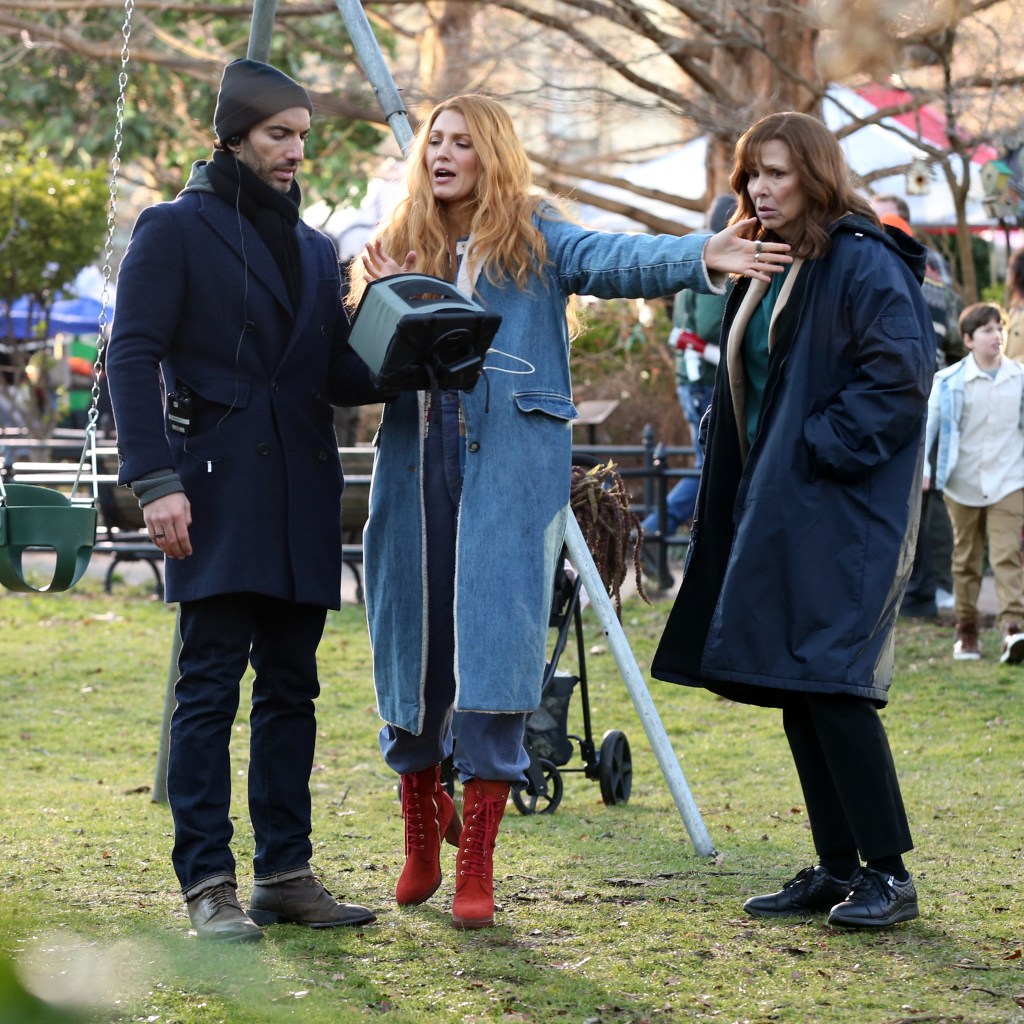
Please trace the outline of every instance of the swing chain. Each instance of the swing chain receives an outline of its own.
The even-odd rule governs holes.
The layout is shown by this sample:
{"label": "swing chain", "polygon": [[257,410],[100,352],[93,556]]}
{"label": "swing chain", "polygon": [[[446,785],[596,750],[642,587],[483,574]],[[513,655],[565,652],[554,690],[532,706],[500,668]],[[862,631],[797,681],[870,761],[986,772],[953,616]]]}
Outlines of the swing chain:
{"label": "swing chain", "polygon": [[121,67],[118,77],[118,90],[114,134],[114,150],[110,165],[109,200],[107,215],[107,229],[104,247],[104,265],[102,269],[101,309],[99,315],[90,407],[87,420],[85,444],[72,491],[74,497],[87,454],[91,454],[94,500],[96,499],[97,477],[96,437],[101,393],[100,383],[107,340],[108,314],[116,222],[121,155],[130,51],[129,46],[135,0],[125,0],[125,17],[122,27]]}

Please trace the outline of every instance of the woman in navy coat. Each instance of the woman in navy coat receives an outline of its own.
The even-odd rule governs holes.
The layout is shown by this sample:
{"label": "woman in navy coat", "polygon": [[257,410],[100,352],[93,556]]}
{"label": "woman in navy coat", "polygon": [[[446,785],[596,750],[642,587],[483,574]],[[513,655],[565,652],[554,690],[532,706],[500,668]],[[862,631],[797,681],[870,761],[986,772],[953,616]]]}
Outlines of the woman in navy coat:
{"label": "woman in navy coat", "polygon": [[912,562],[920,496],[924,415],[934,363],[934,339],[920,285],[925,259],[924,249],[904,233],[885,234],[867,201],[851,190],[841,148],[821,122],[804,114],[771,114],[748,130],[738,143],[731,183],[741,202],[735,218],[757,216],[756,238],[791,243],[796,260],[770,283],[738,280],[728,302],[722,333],[722,357],[706,431],[705,462],[684,578],[651,669],[658,679],[703,687],[742,702],[783,708],[783,721],[805,796],[818,861],[774,894],[749,899],[744,909],[759,917],[830,910],[830,924],[879,927],[918,916],[917,896],[901,857],[913,845],[887,739],[876,709],[885,705],[893,670],[893,627]]}

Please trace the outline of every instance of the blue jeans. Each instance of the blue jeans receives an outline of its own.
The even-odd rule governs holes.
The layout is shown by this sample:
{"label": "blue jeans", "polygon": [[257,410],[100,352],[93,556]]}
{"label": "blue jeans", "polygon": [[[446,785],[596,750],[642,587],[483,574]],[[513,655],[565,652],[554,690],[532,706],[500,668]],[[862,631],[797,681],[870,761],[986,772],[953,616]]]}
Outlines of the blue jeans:
{"label": "blue jeans", "polygon": [[[386,764],[398,774],[410,774],[443,762],[453,751],[453,709],[456,695],[455,662],[454,577],[458,512],[462,480],[457,393],[443,391],[441,403],[434,406],[424,452],[424,490],[427,555],[427,593],[428,648],[423,700],[425,717],[418,735],[388,724],[381,728],[378,741]],[[462,782],[475,778],[516,782],[523,778],[529,759],[523,745],[526,717],[523,713],[490,714],[458,711],[456,728],[458,741],[453,764]]]}
{"label": "blue jeans", "polygon": [[250,715],[250,758],[248,772],[248,803],[255,839],[254,871],[257,879],[308,866],[311,855],[311,803],[309,786],[316,736],[314,702],[319,693],[316,652],[326,620],[326,609],[243,592],[180,604],[181,648],[175,694],[177,705],[171,720],[167,785],[175,832],[172,862],[186,896],[200,884],[234,878],[235,862],[229,846],[234,831],[230,820],[231,776],[229,745],[240,698],[240,682],[251,661],[255,674]]}
{"label": "blue jeans", "polygon": [[[699,486],[699,476],[681,477],[666,495],[666,512],[665,537],[673,537],[682,525],[693,518]],[[690,427],[695,450],[694,467],[700,469],[703,463],[703,452],[697,439],[701,419],[711,401],[713,387],[698,384],[678,384],[677,389],[679,400]],[[658,531],[658,510],[654,509],[641,523],[646,535],[652,535]]]}

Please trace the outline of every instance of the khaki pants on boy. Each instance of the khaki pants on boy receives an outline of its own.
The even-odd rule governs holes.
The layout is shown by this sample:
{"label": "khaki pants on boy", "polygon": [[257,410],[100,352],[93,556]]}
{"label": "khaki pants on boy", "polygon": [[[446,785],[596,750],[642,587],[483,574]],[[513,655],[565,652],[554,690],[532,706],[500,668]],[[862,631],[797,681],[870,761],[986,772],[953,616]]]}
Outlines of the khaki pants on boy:
{"label": "khaki pants on boy", "polygon": [[961,505],[945,494],[944,498],[954,532],[953,574],[956,619],[960,626],[978,625],[978,600],[983,576],[985,549],[987,538],[989,561],[994,575],[998,607],[999,626],[1004,629],[1011,622],[1024,626],[1024,612],[1021,545],[1024,526],[1024,490],[1016,490],[991,506],[978,507]]}

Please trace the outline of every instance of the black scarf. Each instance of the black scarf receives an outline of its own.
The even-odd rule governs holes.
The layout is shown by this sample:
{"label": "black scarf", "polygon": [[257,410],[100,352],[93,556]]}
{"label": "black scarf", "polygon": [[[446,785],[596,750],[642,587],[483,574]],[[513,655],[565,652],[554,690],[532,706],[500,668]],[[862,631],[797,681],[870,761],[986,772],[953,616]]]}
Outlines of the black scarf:
{"label": "black scarf", "polygon": [[280,192],[258,178],[247,165],[226,152],[217,150],[206,167],[210,183],[217,195],[240,210],[252,223],[272,254],[283,276],[293,308],[297,307],[301,294],[301,258],[298,238],[295,228],[298,223],[301,191],[294,179],[287,194]]}

